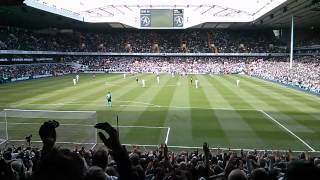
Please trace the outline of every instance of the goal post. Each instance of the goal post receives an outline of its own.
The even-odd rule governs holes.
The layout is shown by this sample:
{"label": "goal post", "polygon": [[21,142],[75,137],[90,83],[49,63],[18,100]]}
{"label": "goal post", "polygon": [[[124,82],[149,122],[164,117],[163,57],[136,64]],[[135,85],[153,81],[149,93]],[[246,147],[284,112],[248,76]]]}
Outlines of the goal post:
{"label": "goal post", "polygon": [[47,110],[37,110],[15,109],[4,109],[0,114],[0,126],[1,124],[0,133],[0,144],[6,141],[13,142],[21,142],[26,141],[26,136],[32,135],[31,143],[42,143],[38,132],[41,125],[45,122],[49,120],[54,120],[58,121],[60,125],[56,130],[57,134],[56,144],[74,144],[85,145],[93,147],[97,144],[97,130],[93,127],[97,122],[97,118],[96,111],[69,111]]}

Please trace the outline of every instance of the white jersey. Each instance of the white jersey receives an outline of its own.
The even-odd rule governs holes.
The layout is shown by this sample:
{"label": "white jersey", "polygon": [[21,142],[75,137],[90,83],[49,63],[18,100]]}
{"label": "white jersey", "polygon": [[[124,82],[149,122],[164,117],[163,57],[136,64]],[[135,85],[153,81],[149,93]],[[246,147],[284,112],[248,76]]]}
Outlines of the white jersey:
{"label": "white jersey", "polygon": [[159,86],[160,82],[160,78],[161,77],[157,76],[157,83]]}
{"label": "white jersey", "polygon": [[76,85],[76,79],[73,79],[73,84]]}
{"label": "white jersey", "polygon": [[172,71],[171,76],[174,77],[174,73]]}
{"label": "white jersey", "polygon": [[126,74],[123,74],[123,79],[126,79]]}
{"label": "white jersey", "polygon": [[195,83],[196,88],[198,88],[198,80],[196,78]]}
{"label": "white jersey", "polygon": [[239,86],[240,80],[236,80],[236,84],[238,88]]}
{"label": "white jersey", "polygon": [[142,87],[145,87],[145,81],[146,80],[142,79]]}
{"label": "white jersey", "polygon": [[78,83],[79,79],[79,75],[76,75],[76,80]]}

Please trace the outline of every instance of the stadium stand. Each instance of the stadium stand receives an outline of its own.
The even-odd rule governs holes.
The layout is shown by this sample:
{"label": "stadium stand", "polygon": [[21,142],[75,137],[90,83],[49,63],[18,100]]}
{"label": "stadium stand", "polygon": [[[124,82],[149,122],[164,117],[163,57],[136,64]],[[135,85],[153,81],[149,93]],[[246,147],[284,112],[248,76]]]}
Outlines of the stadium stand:
{"label": "stadium stand", "polygon": [[[162,73],[191,74],[228,74],[245,73],[252,76],[256,76],[261,78],[275,81],[300,88],[311,92],[320,93],[320,78],[319,57],[302,56],[297,59],[297,62],[291,71],[286,68],[289,64],[287,58],[266,58],[246,57],[242,58],[236,57],[138,57],[124,57],[113,56],[105,58],[99,57],[66,57],[65,61],[69,63],[73,62],[82,65],[81,71],[100,71],[110,73],[120,72],[137,73],[153,73],[157,72]],[[77,69],[73,70],[71,66],[60,64],[29,64],[27,65],[14,65],[0,66],[0,82],[8,82],[12,79],[27,77],[31,77],[39,75],[51,75],[53,76],[66,74],[77,71]]]}
{"label": "stadium stand", "polygon": [[[245,31],[237,30],[189,30],[181,32],[169,30],[165,31],[146,31],[124,30],[110,30],[109,32],[101,33],[84,32],[60,33],[46,34],[26,29],[22,29],[14,27],[2,27],[0,30],[0,49],[7,49],[30,50],[72,51],[97,52],[136,52],[140,53],[153,52],[178,53],[178,52],[201,53],[239,53],[244,52],[248,53],[287,52],[286,48],[283,47],[284,43],[275,37],[272,31],[266,30],[249,30]],[[181,47],[184,41],[186,44],[186,48]],[[153,44],[157,44],[159,49],[155,48]],[[173,32],[175,35],[171,36]]]}
{"label": "stadium stand", "polygon": [[67,74],[71,73],[73,71],[72,67],[64,64],[53,63],[47,64],[48,63],[44,63],[40,64],[26,64],[10,65],[6,65],[0,66],[0,83],[11,82],[15,81],[20,78],[21,79],[25,78],[25,80],[30,79],[34,79],[42,77],[55,76]]}

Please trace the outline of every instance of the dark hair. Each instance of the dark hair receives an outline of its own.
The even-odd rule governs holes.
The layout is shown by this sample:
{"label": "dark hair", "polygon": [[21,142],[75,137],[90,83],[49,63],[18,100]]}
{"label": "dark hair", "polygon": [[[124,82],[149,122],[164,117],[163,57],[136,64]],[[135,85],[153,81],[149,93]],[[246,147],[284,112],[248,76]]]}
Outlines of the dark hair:
{"label": "dark hair", "polygon": [[316,168],[312,162],[308,161],[298,160],[294,160],[296,161],[292,161],[288,164],[286,178],[288,180],[298,180],[302,179],[315,180],[319,178],[319,169]]}
{"label": "dark hair", "polygon": [[105,174],[103,169],[97,166],[93,166],[89,168],[85,176],[84,180],[106,180],[106,174]]}
{"label": "dark hair", "polygon": [[83,161],[78,154],[70,151],[71,150],[65,149],[54,149],[47,154],[45,154],[42,158],[37,169],[33,175],[33,179],[36,180],[44,180],[42,179],[51,180],[79,180],[83,179],[84,175],[84,163]]}
{"label": "dark hair", "polygon": [[97,150],[93,155],[92,160],[92,165],[97,166],[103,169],[104,170],[105,170],[108,164],[108,155],[107,151],[103,149],[101,149]]}
{"label": "dark hair", "polygon": [[250,179],[253,180],[267,180],[269,179],[267,171],[263,168],[258,168],[254,170],[253,171],[251,174],[251,175]]}

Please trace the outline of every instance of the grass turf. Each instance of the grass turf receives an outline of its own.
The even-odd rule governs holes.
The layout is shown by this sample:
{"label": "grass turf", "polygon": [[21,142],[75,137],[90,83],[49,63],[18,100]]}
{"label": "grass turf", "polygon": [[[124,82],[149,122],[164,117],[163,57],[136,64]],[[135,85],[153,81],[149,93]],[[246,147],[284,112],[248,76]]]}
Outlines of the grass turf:
{"label": "grass turf", "polygon": [[[136,76],[129,76],[125,79],[120,74],[108,75],[104,74],[98,75],[94,78],[89,74],[80,74],[80,83],[73,87],[72,82],[73,75],[20,82],[0,85],[0,101],[1,109],[9,108],[26,109],[32,109],[84,111],[97,111],[97,122],[107,121],[116,125],[116,115],[119,115],[119,125],[124,126],[150,126],[163,128],[129,127],[120,127],[121,142],[130,144],[156,145],[167,141],[170,146],[201,146],[204,140],[214,147],[277,149],[312,150],[305,145],[307,144],[315,150],[320,150],[320,97],[314,96],[269,82],[247,76],[235,75],[194,75],[192,79],[199,79],[200,85],[198,89],[191,85],[188,77],[160,75],[160,85],[156,84],[155,74],[140,74]],[[37,140],[38,125],[10,124],[8,127],[9,139],[20,139],[31,132]],[[61,141],[84,142],[86,134],[88,128],[74,126],[60,131]],[[9,124],[19,121],[28,122],[40,122],[45,119],[25,118],[8,118]],[[113,108],[106,107],[105,96],[108,91],[112,91],[113,101]],[[142,88],[135,80],[137,76],[146,80],[146,87]],[[82,124],[82,120],[60,120],[61,123],[71,123]],[[4,137],[4,124],[1,122],[0,135]],[[236,87],[235,82],[238,78],[240,82],[240,88]],[[284,126],[287,130],[272,121],[275,120]],[[301,142],[295,135],[299,137],[306,143]],[[1,118],[0,122],[5,120]]]}

